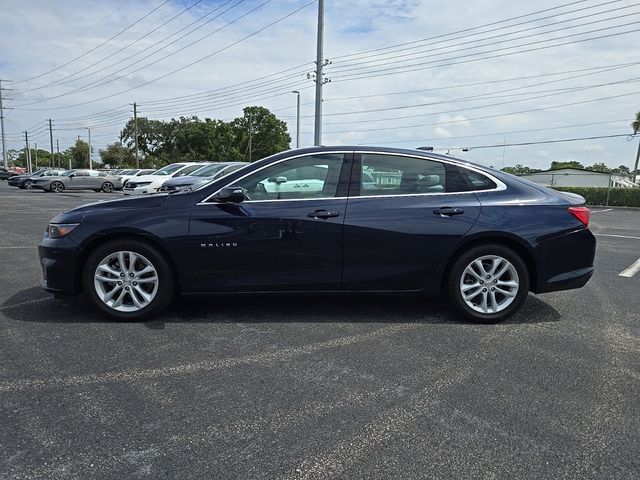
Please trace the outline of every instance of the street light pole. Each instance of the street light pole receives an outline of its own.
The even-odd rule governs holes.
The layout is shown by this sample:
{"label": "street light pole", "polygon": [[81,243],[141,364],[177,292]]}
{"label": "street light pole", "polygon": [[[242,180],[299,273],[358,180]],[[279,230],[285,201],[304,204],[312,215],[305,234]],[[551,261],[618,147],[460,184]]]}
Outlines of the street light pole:
{"label": "street light pole", "polygon": [[300,148],[300,111],[301,103],[300,93],[297,89],[291,92],[297,95],[297,105],[296,126],[296,148]]}

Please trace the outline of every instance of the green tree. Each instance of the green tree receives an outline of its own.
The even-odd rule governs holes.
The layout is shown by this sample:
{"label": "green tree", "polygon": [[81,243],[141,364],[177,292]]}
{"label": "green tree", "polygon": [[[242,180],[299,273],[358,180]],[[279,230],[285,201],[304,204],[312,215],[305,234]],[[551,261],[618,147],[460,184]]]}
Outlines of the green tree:
{"label": "green tree", "polygon": [[170,146],[171,157],[186,161],[229,161],[242,159],[242,154],[237,146],[233,128],[229,124],[219,120],[206,119],[202,121],[196,117],[186,118],[182,117],[178,120],[172,119],[170,129],[174,133]]}
{"label": "green tree", "polygon": [[625,175],[629,175],[631,173],[630,168],[624,165],[621,165],[613,169],[611,169],[611,173],[621,174]]}
{"label": "green tree", "polygon": [[89,151],[89,145],[82,140],[78,139],[73,146],[70,147],[64,152],[67,157],[71,159],[71,168],[89,168],[89,159],[88,155]]}
{"label": "green tree", "polygon": [[560,162],[552,161],[551,166],[551,170],[555,170],[567,168],[582,169],[586,168],[579,162],[577,161]]}
{"label": "green tree", "polygon": [[596,163],[590,167],[586,167],[590,170],[591,170],[604,173],[610,173],[610,170],[607,165],[601,162],[600,163]]}
{"label": "green tree", "polygon": [[525,166],[518,164],[514,167],[509,166],[502,168],[502,171],[516,175],[524,175],[539,172],[543,170],[531,168],[527,166]]}
{"label": "green tree", "polygon": [[[266,108],[257,106],[243,108],[243,117],[236,118],[231,123],[236,138],[235,142],[238,149],[242,153],[245,160],[255,160],[289,149],[290,147],[291,138],[287,131],[286,123],[278,118]],[[251,123],[251,159],[249,157],[249,129]]]}
{"label": "green tree", "polygon": [[99,154],[103,164],[107,165],[111,168],[118,168],[131,167],[135,166],[135,160],[133,152],[128,148],[123,146],[118,142],[108,145],[104,150],[100,150]]}
{"label": "green tree", "polygon": [[[170,128],[170,124],[159,120],[150,120],[144,117],[138,117],[138,145],[139,155],[150,162],[156,164],[167,164],[173,161],[166,152],[167,148],[167,142],[170,142],[172,135]],[[131,151],[135,152],[135,128],[134,119],[128,121],[121,133],[123,140]]]}

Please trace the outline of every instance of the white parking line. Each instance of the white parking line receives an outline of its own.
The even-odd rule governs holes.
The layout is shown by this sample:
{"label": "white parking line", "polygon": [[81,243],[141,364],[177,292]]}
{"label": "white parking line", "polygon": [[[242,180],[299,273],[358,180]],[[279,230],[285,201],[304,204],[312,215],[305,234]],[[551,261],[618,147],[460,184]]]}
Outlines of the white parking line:
{"label": "white parking line", "polygon": [[0,246],[0,249],[37,249],[37,245],[32,245],[30,246]]}
{"label": "white parking line", "polygon": [[599,236],[610,237],[618,238],[635,239],[640,240],[640,237],[636,236],[619,235],[611,234],[604,234],[594,233],[595,236]]}
{"label": "white parking line", "polygon": [[604,210],[591,210],[591,213],[601,213],[611,211],[614,209],[606,209]]}
{"label": "white parking line", "polygon": [[640,258],[629,267],[620,273],[619,272],[619,276],[631,278],[632,277],[639,271],[640,271]]}

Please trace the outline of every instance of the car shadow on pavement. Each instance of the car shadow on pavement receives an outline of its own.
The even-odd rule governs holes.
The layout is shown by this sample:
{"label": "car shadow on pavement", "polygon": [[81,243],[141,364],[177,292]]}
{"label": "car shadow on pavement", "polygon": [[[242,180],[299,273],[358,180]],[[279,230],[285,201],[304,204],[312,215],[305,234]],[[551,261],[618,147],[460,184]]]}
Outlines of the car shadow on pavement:
{"label": "car shadow on pavement", "polygon": [[[165,323],[268,322],[282,323],[290,322],[331,323],[340,322],[363,323],[403,323],[462,324],[469,323],[442,300],[426,300],[417,296],[379,295],[279,295],[247,295],[182,298],[176,299],[164,313],[143,323],[150,329],[162,329]],[[58,301],[37,287],[19,291],[0,305],[0,311],[5,317],[20,321],[44,323],[61,323],[110,322],[108,318],[95,311],[83,298],[68,297]],[[560,314],[550,305],[534,295],[529,295],[521,310],[502,324],[526,324],[556,322],[561,320]]]}

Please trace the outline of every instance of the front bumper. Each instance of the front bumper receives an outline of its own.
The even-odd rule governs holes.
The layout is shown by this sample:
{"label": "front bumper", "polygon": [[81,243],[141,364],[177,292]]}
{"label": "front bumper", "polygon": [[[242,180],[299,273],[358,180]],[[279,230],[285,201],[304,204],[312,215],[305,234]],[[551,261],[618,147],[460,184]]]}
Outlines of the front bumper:
{"label": "front bumper", "polygon": [[41,285],[46,291],[54,293],[77,294],[81,291],[78,275],[78,254],[79,250],[76,244],[66,237],[62,239],[58,239],[52,240],[45,236],[38,247],[39,260],[43,275]]}
{"label": "front bumper", "polygon": [[127,188],[127,186],[124,187],[123,190],[124,195],[141,195],[153,193],[157,193],[159,189],[151,185],[146,185],[148,186],[144,186],[133,188]]}

